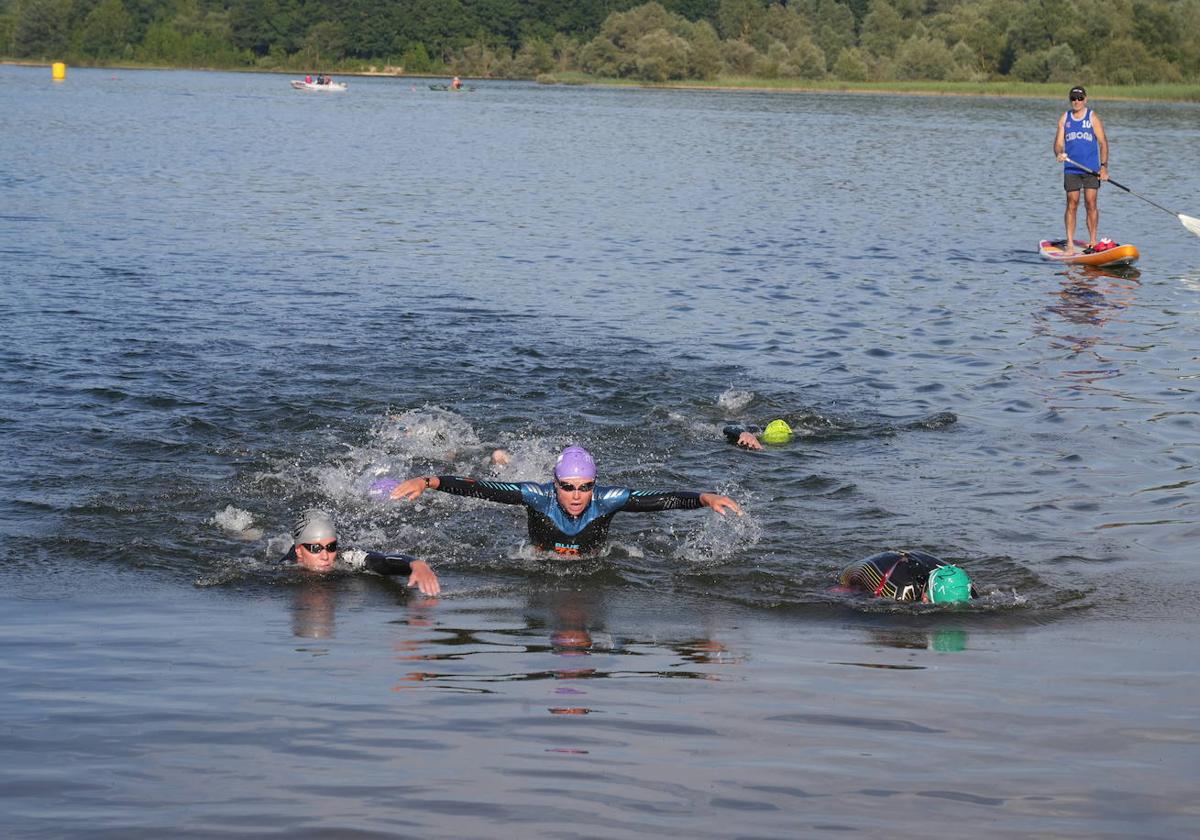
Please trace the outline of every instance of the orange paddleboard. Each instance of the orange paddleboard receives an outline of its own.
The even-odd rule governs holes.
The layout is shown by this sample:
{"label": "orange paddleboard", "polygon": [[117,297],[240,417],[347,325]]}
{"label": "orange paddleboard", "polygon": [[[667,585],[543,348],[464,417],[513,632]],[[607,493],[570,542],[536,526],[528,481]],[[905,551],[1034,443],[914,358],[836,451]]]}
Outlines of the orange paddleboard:
{"label": "orange paddleboard", "polygon": [[1136,246],[1115,244],[1105,249],[1086,252],[1086,244],[1076,239],[1074,253],[1068,254],[1064,250],[1065,240],[1042,240],[1039,244],[1039,252],[1042,257],[1058,262],[1104,267],[1131,265],[1141,256]]}

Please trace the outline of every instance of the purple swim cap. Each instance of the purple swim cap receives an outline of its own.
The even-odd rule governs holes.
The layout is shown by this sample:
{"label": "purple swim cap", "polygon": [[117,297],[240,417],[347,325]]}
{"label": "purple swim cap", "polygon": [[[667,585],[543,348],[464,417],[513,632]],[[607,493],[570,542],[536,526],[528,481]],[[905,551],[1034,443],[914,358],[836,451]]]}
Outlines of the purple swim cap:
{"label": "purple swim cap", "polygon": [[557,460],[554,472],[555,477],[560,479],[569,478],[581,478],[591,480],[595,479],[596,471],[595,462],[591,454],[580,445],[571,445],[562,451]]}

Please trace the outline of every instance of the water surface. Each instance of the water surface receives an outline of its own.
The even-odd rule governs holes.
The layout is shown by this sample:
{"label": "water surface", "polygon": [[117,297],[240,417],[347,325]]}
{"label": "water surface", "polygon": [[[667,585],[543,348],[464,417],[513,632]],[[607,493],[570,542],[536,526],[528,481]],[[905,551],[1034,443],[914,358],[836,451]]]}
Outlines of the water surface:
{"label": "water surface", "polygon": [[[79,70],[56,86],[42,68],[3,68],[2,85],[0,431],[3,436],[0,696],[6,699],[0,777],[7,833],[17,836],[255,835],[472,836],[924,836],[931,820],[969,820],[979,835],[1184,837],[1196,825],[1195,692],[1197,336],[1200,243],[1167,215],[1113,189],[1103,191],[1101,233],[1143,249],[1136,272],[1069,271],[1039,261],[1034,244],[1061,227],[1062,187],[1049,149],[1060,104],[1036,100],[576,89],[493,83],[456,96],[391,79],[353,79],[346,95],[301,95],[277,75]],[[739,521],[697,512],[618,516],[607,556],[564,568],[531,553],[519,511],[433,493],[410,505],[377,505],[364,493],[375,476],[434,472],[542,479],[561,445],[585,441],[611,483],[726,491],[747,508]],[[1187,168],[1196,106],[1097,102],[1111,136],[1114,177],[1167,206],[1195,214],[1200,177]],[[416,552],[438,568],[446,595],[430,602],[387,580],[298,578],[275,569],[294,512],[312,504],[337,511],[347,543]],[[842,565],[885,547],[917,547],[964,564],[985,594],[968,609],[924,609],[846,599],[828,591]],[[719,434],[725,421],[762,422],[785,415],[801,438],[760,454],[736,451]],[[514,453],[508,468],[487,464],[494,445]]]}

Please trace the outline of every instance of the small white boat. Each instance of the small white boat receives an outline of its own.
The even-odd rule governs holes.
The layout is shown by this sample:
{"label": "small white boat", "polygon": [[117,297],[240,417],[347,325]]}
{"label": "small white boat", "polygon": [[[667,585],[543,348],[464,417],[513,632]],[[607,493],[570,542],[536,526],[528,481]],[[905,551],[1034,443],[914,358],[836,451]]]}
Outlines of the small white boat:
{"label": "small white boat", "polygon": [[331,82],[323,84],[301,80],[291,80],[290,84],[293,88],[298,90],[320,92],[347,91],[347,84],[342,82]]}

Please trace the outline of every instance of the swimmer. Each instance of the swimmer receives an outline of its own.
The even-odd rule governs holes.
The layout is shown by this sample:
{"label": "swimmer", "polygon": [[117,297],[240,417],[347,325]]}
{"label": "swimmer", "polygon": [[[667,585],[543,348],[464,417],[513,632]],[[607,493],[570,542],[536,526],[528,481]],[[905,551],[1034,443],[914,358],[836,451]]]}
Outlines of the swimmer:
{"label": "swimmer", "polygon": [[839,582],[841,588],[899,601],[920,601],[924,603],[945,603],[966,601],[970,598],[977,598],[978,594],[966,572],[958,566],[949,564],[922,551],[885,551],[852,564],[841,572]]}
{"label": "swimmer", "polygon": [[727,496],[706,492],[639,490],[597,485],[595,460],[582,446],[572,445],[563,450],[557,461],[552,482],[499,482],[452,476],[420,476],[406,480],[391,492],[391,498],[415,500],[427,489],[525,507],[530,541],[537,548],[566,555],[576,555],[597,550],[605,543],[612,518],[620,511],[643,512],[708,507],[723,516],[728,510],[742,516],[740,506]]}
{"label": "swimmer", "polygon": [[366,571],[381,575],[408,575],[407,586],[418,588],[422,594],[433,596],[440,592],[440,584],[433,570],[423,561],[402,554],[385,554],[354,549],[340,549],[335,525],[330,514],[318,509],[308,509],[301,514],[293,527],[294,545],[280,562],[287,565],[296,565],[309,571],[324,573],[336,570],[351,571]]}
{"label": "swimmer", "polygon": [[782,419],[774,419],[764,428],[752,425],[729,424],[723,429],[723,433],[729,442],[748,449],[755,450],[763,450],[763,443],[773,445],[786,443],[792,440],[794,436],[793,432],[789,425]]}

